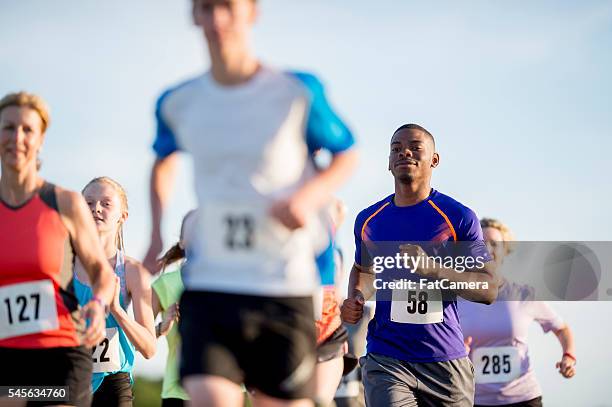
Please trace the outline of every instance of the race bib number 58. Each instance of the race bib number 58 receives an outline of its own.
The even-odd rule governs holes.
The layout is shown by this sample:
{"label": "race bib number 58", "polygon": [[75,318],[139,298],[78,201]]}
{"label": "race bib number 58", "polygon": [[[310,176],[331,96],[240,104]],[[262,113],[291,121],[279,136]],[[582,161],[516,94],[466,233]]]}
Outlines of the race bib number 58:
{"label": "race bib number 58", "polygon": [[430,324],[443,322],[443,310],[442,295],[440,290],[405,290],[395,289],[392,293],[392,300],[390,316],[391,321],[399,323],[416,324]]}
{"label": "race bib number 58", "polygon": [[53,284],[49,279],[40,281],[21,283],[0,287],[0,339],[8,338],[58,329],[59,325]]}

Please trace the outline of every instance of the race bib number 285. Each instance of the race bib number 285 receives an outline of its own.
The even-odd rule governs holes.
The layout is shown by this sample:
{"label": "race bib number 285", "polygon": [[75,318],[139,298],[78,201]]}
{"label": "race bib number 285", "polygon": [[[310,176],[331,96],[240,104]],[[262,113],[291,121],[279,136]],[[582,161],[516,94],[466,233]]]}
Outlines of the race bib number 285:
{"label": "race bib number 285", "polygon": [[476,383],[506,383],[520,376],[520,360],[517,348],[510,346],[505,346],[501,347],[480,347],[473,350],[472,358],[475,368],[475,379]]}
{"label": "race bib number 285", "polygon": [[8,338],[58,329],[59,325],[53,283],[49,280],[38,281],[21,283],[0,287],[0,339]]}

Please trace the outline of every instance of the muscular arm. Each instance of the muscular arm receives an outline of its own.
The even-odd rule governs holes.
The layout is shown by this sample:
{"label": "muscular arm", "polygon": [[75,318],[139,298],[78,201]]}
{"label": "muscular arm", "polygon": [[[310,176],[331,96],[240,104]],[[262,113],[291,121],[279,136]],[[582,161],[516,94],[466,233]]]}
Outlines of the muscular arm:
{"label": "muscular arm", "polygon": [[329,166],[320,172],[307,182],[300,189],[296,195],[299,195],[299,199],[307,199],[312,209],[318,209],[326,205],[334,192],[347,180],[354,170],[358,162],[358,153],[354,147],[348,150],[334,155]]}
{"label": "muscular arm", "polygon": [[488,304],[492,304],[497,297],[498,289],[498,279],[495,270],[495,266],[493,262],[487,262],[483,268],[464,270],[466,271],[460,273],[453,269],[444,267],[438,264],[435,266],[438,279],[446,279],[451,282],[468,282],[487,283],[488,289],[481,289],[455,290],[456,294],[467,300],[480,303]]}
{"label": "muscular arm", "polygon": [[423,259],[415,272],[423,277],[432,278],[438,280],[447,280],[450,282],[461,282],[486,283],[487,288],[482,288],[462,290],[453,290],[456,294],[470,301],[488,304],[492,304],[497,297],[499,281],[495,268],[495,263],[490,261],[477,268],[468,268],[461,272],[449,267],[446,267],[427,255],[420,246],[412,244],[404,244],[399,247],[401,253],[410,257],[419,260]]}
{"label": "muscular arm", "polygon": [[154,319],[151,302],[152,300],[152,294],[149,280],[150,278],[149,274],[143,266],[136,262],[131,261],[126,263],[126,282],[128,291],[131,295],[134,314],[134,319],[131,318],[124,309],[120,307],[112,309],[112,313],[118,323],[125,332],[129,340],[142,355],[147,359],[151,358],[155,354],[156,348],[156,339],[154,327]]}
{"label": "muscular arm", "polygon": [[178,161],[178,154],[175,152],[163,158],[158,158],[153,165],[151,172],[150,183],[150,192],[151,222],[152,226],[150,246],[143,262],[144,267],[153,274],[159,272],[159,267],[157,263],[157,259],[163,248],[163,243],[161,235],[161,224],[164,210],[172,192]]}
{"label": "muscular arm", "polygon": [[354,262],[349,277],[348,297],[344,301],[341,307],[341,317],[344,322],[352,324],[358,323],[363,316],[364,302],[374,294],[375,290],[373,285],[374,273],[370,270],[362,267]]}
{"label": "muscular arm", "polygon": [[334,156],[329,167],[318,173],[294,193],[289,199],[285,199],[275,202],[270,209],[270,214],[275,217],[288,228],[293,230],[302,227],[306,225],[309,214],[315,212],[328,203],[331,198],[333,192],[345,181],[352,172],[357,162],[357,153],[352,149],[345,152],[339,153]]}
{"label": "muscular arm", "polygon": [[375,289],[373,284],[375,275],[373,271],[354,263],[349,275],[347,298],[354,298],[359,295],[361,295],[365,301],[369,299],[375,294]]}

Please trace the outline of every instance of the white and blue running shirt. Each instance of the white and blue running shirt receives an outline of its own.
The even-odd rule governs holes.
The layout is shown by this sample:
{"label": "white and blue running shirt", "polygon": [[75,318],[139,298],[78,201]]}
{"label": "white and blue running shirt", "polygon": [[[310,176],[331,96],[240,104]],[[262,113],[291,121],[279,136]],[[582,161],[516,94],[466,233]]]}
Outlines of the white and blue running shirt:
{"label": "white and blue running shirt", "polygon": [[288,197],[316,173],[311,157],[315,150],[324,149],[336,154],[350,149],[355,142],[351,132],[332,110],[325,98],[323,86],[315,76],[303,73],[289,73],[262,67],[247,83],[233,86],[223,86],[214,81],[209,72],[164,92],[157,102],[157,135],[153,147],[159,159],[181,150],[192,154],[195,187],[198,200],[198,226],[192,258],[183,272],[186,289],[268,296],[310,296],[320,283],[315,262],[316,254],[326,247],[328,236],[319,216],[313,216],[306,227],[292,232],[267,214],[270,206],[276,200]]}

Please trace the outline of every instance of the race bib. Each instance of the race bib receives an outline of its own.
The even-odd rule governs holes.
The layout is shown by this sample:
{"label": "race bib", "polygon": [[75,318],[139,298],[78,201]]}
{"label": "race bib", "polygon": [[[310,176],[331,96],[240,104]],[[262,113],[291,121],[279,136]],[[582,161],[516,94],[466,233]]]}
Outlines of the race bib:
{"label": "race bib", "polygon": [[287,240],[291,232],[268,215],[265,208],[261,206],[239,203],[205,204],[201,210],[202,217],[200,222],[206,257],[214,262],[222,262],[229,265],[242,266],[252,265],[256,262],[264,262],[269,261],[280,256],[279,250],[283,242]]}
{"label": "race bib", "polygon": [[115,327],[111,328],[106,328],[106,337],[97,345],[92,350],[93,372],[94,373],[114,372],[120,370],[121,366],[120,355],[120,347],[118,329]]}
{"label": "race bib", "polygon": [[392,292],[392,299],[390,316],[391,322],[411,324],[430,324],[443,322],[443,311],[442,294],[440,290],[424,290],[418,289],[412,290],[394,289]]}
{"label": "race bib", "polygon": [[476,383],[503,383],[508,382],[520,376],[520,360],[518,350],[514,347],[507,346],[503,347],[485,347],[475,348],[472,353],[472,358],[475,370],[475,379]]}
{"label": "race bib", "polygon": [[51,280],[43,280],[39,281],[14,284],[8,286],[0,287],[0,339],[8,338],[58,329],[59,325],[53,284]]}

